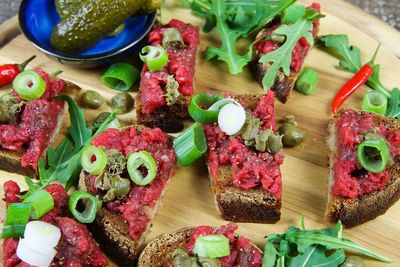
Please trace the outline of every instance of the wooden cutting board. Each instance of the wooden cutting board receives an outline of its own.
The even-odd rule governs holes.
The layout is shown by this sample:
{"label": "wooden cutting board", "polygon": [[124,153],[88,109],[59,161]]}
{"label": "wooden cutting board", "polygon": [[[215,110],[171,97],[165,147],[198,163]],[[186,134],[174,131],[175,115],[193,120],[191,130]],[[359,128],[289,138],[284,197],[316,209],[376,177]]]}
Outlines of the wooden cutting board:
{"label": "wooden cutting board", "polygon": [[[251,238],[258,246],[263,247],[265,235],[284,232],[290,225],[299,226],[300,217],[304,214],[306,227],[311,229],[331,226],[324,219],[328,170],[328,153],[325,143],[327,122],[330,118],[329,105],[336,92],[352,75],[338,69],[338,60],[317,48],[313,48],[304,65],[317,69],[321,77],[315,92],[310,97],[294,92],[286,105],[276,102],[276,119],[280,118],[287,114],[294,114],[301,127],[307,131],[308,139],[298,147],[284,150],[286,156],[282,169],[283,178],[282,219],[274,225],[240,223],[238,232]],[[364,62],[370,59],[379,42],[383,43],[377,61],[382,64],[382,80],[387,87],[399,86],[400,60],[395,56],[400,54],[400,33],[375,18],[344,2],[337,1],[322,1],[322,11],[328,16],[321,21],[321,34],[343,33],[348,34],[351,43],[361,48]],[[171,181],[153,225],[152,231],[147,240],[151,240],[162,233],[171,232],[186,226],[209,225],[215,226],[227,223],[218,216],[209,186],[205,163],[201,161],[188,168],[178,167],[175,175]],[[21,62],[33,54],[39,55],[29,67],[40,67],[50,72],[59,69],[64,71],[60,77],[75,83],[85,90],[91,89],[99,91],[108,101],[116,92],[101,85],[99,78],[104,69],[90,70],[73,69],[50,59],[36,50],[23,35],[18,34],[16,30],[16,19],[1,27],[0,42],[5,41],[4,46],[0,50],[0,63]],[[400,203],[397,203],[383,215],[372,221],[352,229],[343,231],[345,236],[363,245],[392,259],[392,266],[400,266],[400,220]],[[253,79],[248,70],[236,76],[229,75],[226,65],[216,61],[211,62],[205,61],[201,55],[209,44],[215,42],[214,34],[206,35],[202,33],[200,51],[196,68],[196,91],[201,92],[213,87],[234,93],[262,93],[262,89]],[[201,26],[203,22],[192,15],[190,11],[181,7],[178,1],[167,1],[162,10],[162,21],[167,22],[174,17]],[[345,106],[359,108],[363,94],[368,88],[363,87],[345,103]],[[13,174],[0,172],[0,184],[12,178],[24,187],[23,177]],[[119,116],[125,124],[134,123],[134,112]],[[100,111],[86,110],[86,114],[89,119],[94,118]],[[0,219],[4,219],[5,206],[3,201],[0,207]],[[377,262],[366,260],[366,266],[384,266]],[[110,110],[105,104],[101,110]],[[0,185],[0,194],[3,195],[3,189]],[[136,94],[137,85],[132,94]]]}

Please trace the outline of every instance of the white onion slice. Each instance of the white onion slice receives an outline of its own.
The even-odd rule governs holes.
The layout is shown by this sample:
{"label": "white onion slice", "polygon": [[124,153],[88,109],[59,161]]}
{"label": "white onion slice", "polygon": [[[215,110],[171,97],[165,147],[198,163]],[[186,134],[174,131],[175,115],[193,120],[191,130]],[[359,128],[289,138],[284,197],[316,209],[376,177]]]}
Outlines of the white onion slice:
{"label": "white onion slice", "polygon": [[233,103],[229,103],[222,107],[221,111],[219,113],[218,118],[218,122],[220,129],[224,132],[229,135],[233,135],[239,132],[243,126],[245,122],[246,118],[246,113],[244,109],[240,104],[238,105]]}
{"label": "white onion slice", "polygon": [[24,238],[30,247],[36,251],[46,254],[50,251],[56,247],[61,237],[61,232],[59,228],[51,224],[45,222],[39,221],[30,221],[26,226],[24,233]]}
{"label": "white onion slice", "polygon": [[50,266],[51,263],[57,252],[53,247],[52,249],[49,253],[45,254],[40,253],[31,249],[31,247],[27,244],[26,239],[20,239],[18,245],[16,252],[17,257],[28,264],[40,267],[46,267]]}

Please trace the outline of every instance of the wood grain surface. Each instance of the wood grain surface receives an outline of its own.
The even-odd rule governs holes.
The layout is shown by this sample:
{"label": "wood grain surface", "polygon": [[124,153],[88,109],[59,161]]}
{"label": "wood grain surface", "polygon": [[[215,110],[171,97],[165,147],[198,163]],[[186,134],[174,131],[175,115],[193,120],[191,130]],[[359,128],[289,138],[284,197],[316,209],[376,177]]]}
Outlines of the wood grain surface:
{"label": "wood grain surface", "polygon": [[[325,211],[328,170],[328,157],[325,142],[327,122],[330,118],[329,105],[336,92],[352,75],[336,68],[339,61],[318,48],[313,48],[304,65],[317,69],[321,76],[320,81],[314,93],[310,97],[294,92],[286,105],[276,102],[276,119],[280,118],[287,114],[295,115],[301,127],[307,131],[308,139],[298,147],[284,150],[286,156],[282,169],[283,180],[282,219],[274,225],[240,223],[238,232],[251,238],[258,246],[263,247],[265,235],[283,232],[291,225],[299,226],[300,216],[304,215],[307,228],[320,228],[330,226],[324,219],[323,215]],[[151,240],[161,233],[171,232],[186,226],[209,225],[215,226],[227,223],[218,216],[209,187],[208,175],[204,162],[201,160],[189,168],[178,167],[176,174],[171,181],[153,225],[152,231],[147,240]],[[400,54],[400,34],[383,23],[353,7],[341,1],[321,1],[323,12],[328,16],[321,21],[321,34],[340,33],[348,34],[351,42],[361,48],[364,62],[370,58],[379,42],[384,43],[376,62],[382,63],[382,80],[387,87],[399,86],[400,60],[395,56]],[[32,54],[38,54],[37,58],[29,67],[40,67],[52,72],[57,69],[65,71],[59,76],[75,83],[85,89],[98,90],[108,101],[116,92],[101,85],[99,78],[104,69],[90,70],[80,70],[61,65],[40,53],[31,46],[24,36],[19,35],[0,49],[0,64],[12,62],[21,62]],[[400,228],[400,203],[397,203],[383,215],[372,221],[352,229],[343,231],[345,236],[365,246],[390,258],[394,261],[391,266],[400,266],[399,240]],[[201,92],[213,88],[236,93],[262,93],[260,86],[255,82],[248,70],[236,76],[232,76],[227,72],[226,65],[216,61],[210,62],[204,60],[202,54],[209,44],[215,43],[215,34],[204,35],[202,32],[200,50],[196,68],[196,91]],[[174,17],[201,26],[201,21],[174,1],[166,1],[162,11],[162,21],[167,22]],[[368,88],[363,87],[346,102],[344,106],[359,108],[363,94]],[[23,179],[18,175],[0,172],[0,184],[11,178],[23,185]],[[119,117],[126,124],[134,123],[134,112]],[[94,118],[100,111],[86,110],[87,118]],[[385,265],[366,259],[366,266],[383,266]],[[4,201],[0,208],[0,219],[4,218]],[[101,110],[110,110],[105,104]],[[0,195],[4,190],[0,185]],[[361,21],[369,21],[366,25]]]}

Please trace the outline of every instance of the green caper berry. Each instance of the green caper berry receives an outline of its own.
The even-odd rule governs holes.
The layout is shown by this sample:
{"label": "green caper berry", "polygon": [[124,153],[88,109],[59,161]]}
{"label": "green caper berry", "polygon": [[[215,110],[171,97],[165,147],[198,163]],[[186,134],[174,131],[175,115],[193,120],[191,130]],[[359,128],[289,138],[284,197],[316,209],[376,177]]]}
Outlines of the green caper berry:
{"label": "green caper berry", "polygon": [[83,94],[81,100],[84,106],[85,106],[92,109],[96,109],[100,107],[104,102],[104,98],[97,92],[92,90],[89,90],[84,93]]}
{"label": "green caper berry", "polygon": [[130,182],[128,179],[119,177],[120,176],[115,176],[111,178],[111,185],[114,190],[115,195],[117,198],[121,198],[127,194],[130,190]]}
{"label": "green caper berry", "polygon": [[306,133],[304,132],[298,127],[291,123],[284,123],[278,130],[279,134],[283,135],[282,142],[284,146],[288,147],[292,147],[297,145],[304,141],[306,138]]}
{"label": "green caper berry", "polygon": [[255,137],[256,144],[255,146],[256,150],[260,151],[261,152],[265,152],[267,148],[267,142],[268,138],[272,133],[271,129],[267,129]]}
{"label": "green caper berry", "polygon": [[125,113],[129,111],[133,108],[134,104],[134,100],[130,94],[125,92],[121,92],[116,95],[111,99],[110,106],[113,108],[119,108],[121,113]]}
{"label": "green caper berry", "polygon": [[364,267],[364,264],[362,258],[357,256],[348,256],[344,262],[340,267]]}
{"label": "green caper berry", "polygon": [[99,114],[96,118],[94,122],[94,126],[95,128],[99,128],[104,122],[111,114],[110,112],[103,112]]}
{"label": "green caper berry", "polygon": [[282,149],[283,145],[282,142],[282,138],[280,135],[272,134],[268,137],[268,152],[274,154],[278,152]]}

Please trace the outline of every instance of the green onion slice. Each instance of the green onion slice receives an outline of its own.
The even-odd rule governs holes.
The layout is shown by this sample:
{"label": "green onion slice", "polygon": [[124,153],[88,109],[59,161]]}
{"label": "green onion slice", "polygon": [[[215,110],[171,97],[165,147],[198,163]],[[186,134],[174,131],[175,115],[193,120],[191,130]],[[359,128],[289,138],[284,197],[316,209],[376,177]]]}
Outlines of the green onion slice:
{"label": "green onion slice", "polygon": [[283,12],[281,16],[281,22],[284,24],[292,24],[296,22],[305,15],[306,11],[306,9],[304,5],[295,3],[286,8]]}
{"label": "green onion slice", "polygon": [[36,220],[40,218],[48,212],[54,208],[54,202],[53,198],[49,192],[43,189],[36,191],[31,195],[25,199],[24,199],[23,203],[28,203],[30,204],[32,208],[31,215],[31,219]]}
{"label": "green onion slice", "polygon": [[217,258],[224,257],[230,255],[229,239],[223,235],[212,234],[214,235],[206,235],[200,236],[196,238],[195,243],[193,250],[193,253],[201,257],[212,258]]}
{"label": "green onion slice", "polygon": [[28,223],[32,208],[29,203],[11,203],[8,207],[3,227],[2,232],[1,238],[10,238],[23,237],[26,225]]}
{"label": "green onion slice", "polygon": [[93,175],[98,175],[102,173],[107,163],[107,157],[106,153],[103,148],[96,147],[92,145],[87,145],[84,149],[82,153],[81,162],[82,168],[87,172]]}
{"label": "green onion slice", "polygon": [[38,99],[44,94],[45,90],[45,82],[37,72],[30,70],[26,70],[28,71],[24,71],[17,75],[13,82],[13,88],[20,98],[26,100]]}
{"label": "green onion slice", "polygon": [[[90,223],[94,221],[99,205],[99,200],[90,193],[78,190],[73,193],[69,199],[68,204],[70,210],[73,215],[79,222],[86,223]],[[85,205],[84,206],[84,210],[82,212],[78,211],[78,205],[80,205],[81,204]],[[81,201],[81,203],[78,202]]]}
{"label": "green onion slice", "polygon": [[363,99],[362,106],[362,110],[365,111],[373,112],[378,114],[385,115],[387,109],[388,103],[388,101],[386,97],[381,93],[377,91],[368,91],[365,95]]}
{"label": "green onion slice", "polygon": [[136,81],[139,77],[140,73],[138,69],[131,65],[126,63],[118,63],[110,66],[106,71],[101,77],[102,83],[108,87],[120,91],[128,91]]}
{"label": "green onion slice", "polygon": [[382,138],[377,138],[375,139],[368,139],[364,141],[360,144],[358,146],[357,152],[358,160],[362,167],[371,172],[376,173],[382,172],[385,168],[389,158],[390,154],[390,148],[387,142]]}
{"label": "green onion slice", "polygon": [[295,86],[295,90],[296,90],[301,93],[307,95],[309,95],[314,91],[319,79],[319,75],[318,72],[311,68],[305,67],[296,82]]}
{"label": "green onion slice", "polygon": [[144,47],[143,47],[139,56],[140,58],[143,62],[147,63],[148,67],[148,69],[152,72],[161,70],[167,63],[168,59],[168,55],[165,49],[161,46],[146,46]]}
{"label": "green onion slice", "polygon": [[200,124],[196,122],[174,139],[173,144],[177,158],[178,162],[183,166],[187,166],[194,162],[197,159],[203,155],[207,150],[207,141],[205,136],[204,131]]}
{"label": "green onion slice", "polygon": [[[215,105],[222,102],[219,102],[225,100],[223,96],[211,94],[207,94],[201,93],[202,94],[197,94],[192,97],[190,105],[188,110],[190,115],[194,120],[198,122],[207,124],[215,122],[218,120],[218,114],[220,109],[223,105],[219,106]],[[210,108],[207,110],[203,109],[202,106],[206,106]]]}
{"label": "green onion slice", "polygon": [[[128,172],[132,181],[137,185],[143,186],[148,184],[152,182],[156,176],[157,170],[157,164],[155,160],[149,152],[145,151],[139,151],[141,152],[136,152],[128,155],[127,166]],[[143,176],[141,168],[144,168],[147,173],[143,178]]]}

